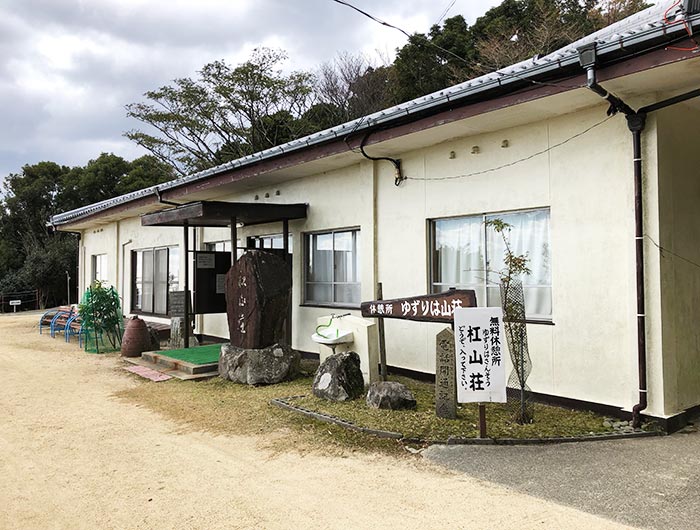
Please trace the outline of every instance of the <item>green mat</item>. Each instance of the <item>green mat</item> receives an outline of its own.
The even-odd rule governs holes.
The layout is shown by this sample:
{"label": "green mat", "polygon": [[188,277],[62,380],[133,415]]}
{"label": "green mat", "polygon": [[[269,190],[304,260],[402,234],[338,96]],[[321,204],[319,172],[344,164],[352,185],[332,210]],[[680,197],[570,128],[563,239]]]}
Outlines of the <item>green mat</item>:
{"label": "green mat", "polygon": [[180,360],[186,362],[199,365],[207,364],[218,363],[221,344],[212,344],[210,345],[172,350],[166,350],[159,352],[161,355]]}

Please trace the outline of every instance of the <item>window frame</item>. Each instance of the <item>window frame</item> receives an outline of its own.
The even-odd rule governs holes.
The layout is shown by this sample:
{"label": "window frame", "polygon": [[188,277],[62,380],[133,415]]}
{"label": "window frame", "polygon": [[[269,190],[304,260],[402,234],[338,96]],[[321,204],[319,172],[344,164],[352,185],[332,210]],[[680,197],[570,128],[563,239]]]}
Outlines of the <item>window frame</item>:
{"label": "window frame", "polygon": [[[279,239],[280,243],[283,245],[283,233],[274,233],[270,234],[251,235],[246,238],[246,249],[269,250],[283,250],[283,246],[278,247],[273,246],[276,239]],[[293,235],[290,231],[288,235],[288,254],[293,255]],[[270,246],[265,246],[265,242],[270,241]],[[252,242],[253,246],[249,246]]]}
{"label": "window frame", "polygon": [[[137,249],[131,251],[131,279],[130,283],[131,289],[130,311],[135,314],[147,315],[159,317],[169,317],[170,293],[173,292],[172,285],[180,286],[180,247],[177,245],[164,245],[166,246],[148,247]],[[139,253],[142,255],[149,252],[152,254],[151,272],[152,270],[151,289],[151,311],[143,310],[143,272],[141,282],[141,307],[136,307],[137,295],[137,262]],[[162,284],[165,283],[166,287],[165,313],[160,313],[155,311],[156,303],[156,283]],[[158,252],[166,250],[166,264],[165,266],[166,278],[165,282],[156,278],[156,257]],[[177,278],[174,280],[170,278],[171,263],[177,263]],[[177,250],[177,259],[172,259],[173,250]]]}
{"label": "window frame", "polygon": [[[481,213],[433,218],[428,219],[429,246],[428,251],[428,292],[432,294],[442,292],[436,289],[436,286],[463,288],[459,284],[440,282],[434,282],[436,270],[436,222],[446,220],[470,219],[480,218],[481,229],[480,233],[483,257],[483,271],[485,272],[483,282],[480,287],[486,297],[485,303],[488,303],[488,288],[494,288],[497,284],[489,281],[487,270],[489,261],[486,221],[491,218],[516,214],[525,214],[531,212],[548,212],[549,230],[550,230],[548,243],[551,248],[551,206],[501,211],[497,212]],[[526,323],[553,325],[554,305],[552,290],[551,271],[550,273],[549,284],[543,284],[535,286],[549,288],[551,313],[547,315],[540,314],[526,315]]]}
{"label": "window frame", "polygon": [[[358,309],[361,303],[361,290],[362,286],[360,260],[360,252],[361,238],[359,244],[356,236],[355,243],[356,254],[355,265],[358,270],[357,277],[359,281],[353,282],[335,282],[335,266],[332,270],[333,278],[330,282],[312,282],[308,281],[309,267],[309,241],[312,236],[323,235],[331,235],[335,244],[335,239],[334,235],[338,233],[355,233],[359,236],[361,232],[360,226],[351,226],[324,230],[315,230],[302,233],[302,302],[300,305],[304,307],[330,307],[335,308]],[[360,299],[356,304],[345,302],[321,302],[308,299],[308,283],[330,284],[332,297],[335,298],[335,285],[358,285],[360,292]],[[332,251],[335,252],[335,245]]]}
{"label": "window frame", "polygon": [[93,284],[96,281],[100,281],[100,283],[104,283],[109,282],[109,279],[105,277],[98,278],[97,275],[98,264],[104,260],[104,262],[100,268],[101,272],[100,276],[108,276],[109,262],[107,253],[100,253],[91,255],[91,265],[92,269],[91,274],[91,280]]}

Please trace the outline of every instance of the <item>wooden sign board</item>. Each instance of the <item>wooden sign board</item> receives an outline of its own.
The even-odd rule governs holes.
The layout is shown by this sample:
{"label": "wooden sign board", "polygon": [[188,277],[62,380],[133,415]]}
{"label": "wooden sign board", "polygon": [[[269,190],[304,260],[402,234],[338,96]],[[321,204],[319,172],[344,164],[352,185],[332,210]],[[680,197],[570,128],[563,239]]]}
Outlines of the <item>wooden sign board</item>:
{"label": "wooden sign board", "polygon": [[379,318],[390,318],[419,321],[432,322],[452,323],[455,308],[464,307],[476,307],[476,296],[474,290],[451,290],[443,293],[388,300],[381,300],[361,303],[362,317]]}
{"label": "wooden sign board", "polygon": [[[185,291],[173,291],[169,293],[168,300],[168,313],[170,317],[179,317],[184,318],[185,310]],[[193,317],[191,300],[188,304],[190,318]]]}

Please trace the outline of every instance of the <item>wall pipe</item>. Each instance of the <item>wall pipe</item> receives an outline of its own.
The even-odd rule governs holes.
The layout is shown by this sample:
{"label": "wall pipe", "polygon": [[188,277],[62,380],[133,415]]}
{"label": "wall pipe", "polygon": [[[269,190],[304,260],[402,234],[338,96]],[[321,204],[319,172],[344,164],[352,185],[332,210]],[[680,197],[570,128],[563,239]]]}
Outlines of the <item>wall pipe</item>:
{"label": "wall pipe", "polygon": [[648,404],[647,395],[646,331],[645,320],[645,311],[643,227],[642,159],[641,144],[641,135],[646,123],[646,114],[636,112],[619,98],[605,89],[597,83],[596,74],[596,42],[579,48],[579,57],[581,65],[586,69],[587,77],[587,87],[610,104],[607,114],[611,116],[621,111],[627,119],[628,128],[632,132],[633,148],[634,194],[635,224],[636,286],[637,312],[637,346],[639,393],[639,402],[632,408],[632,425],[636,428],[641,425],[641,411],[646,409]]}
{"label": "wall pipe", "polygon": [[647,397],[647,379],[645,310],[644,263],[643,201],[641,135],[646,123],[646,113],[636,113],[630,115],[626,115],[628,127],[632,133],[633,145],[634,189],[635,224],[636,281],[637,315],[637,344],[638,360],[639,402],[632,408],[632,426],[637,429],[641,424],[641,411],[646,409],[648,404]]}

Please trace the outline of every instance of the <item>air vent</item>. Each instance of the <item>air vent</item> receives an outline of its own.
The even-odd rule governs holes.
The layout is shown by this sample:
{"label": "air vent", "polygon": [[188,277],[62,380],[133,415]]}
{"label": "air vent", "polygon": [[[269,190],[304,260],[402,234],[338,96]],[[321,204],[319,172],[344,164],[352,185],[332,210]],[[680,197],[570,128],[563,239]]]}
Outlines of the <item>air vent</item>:
{"label": "air vent", "polygon": [[684,0],[683,5],[684,10],[686,14],[696,14],[700,12],[700,0]]}

